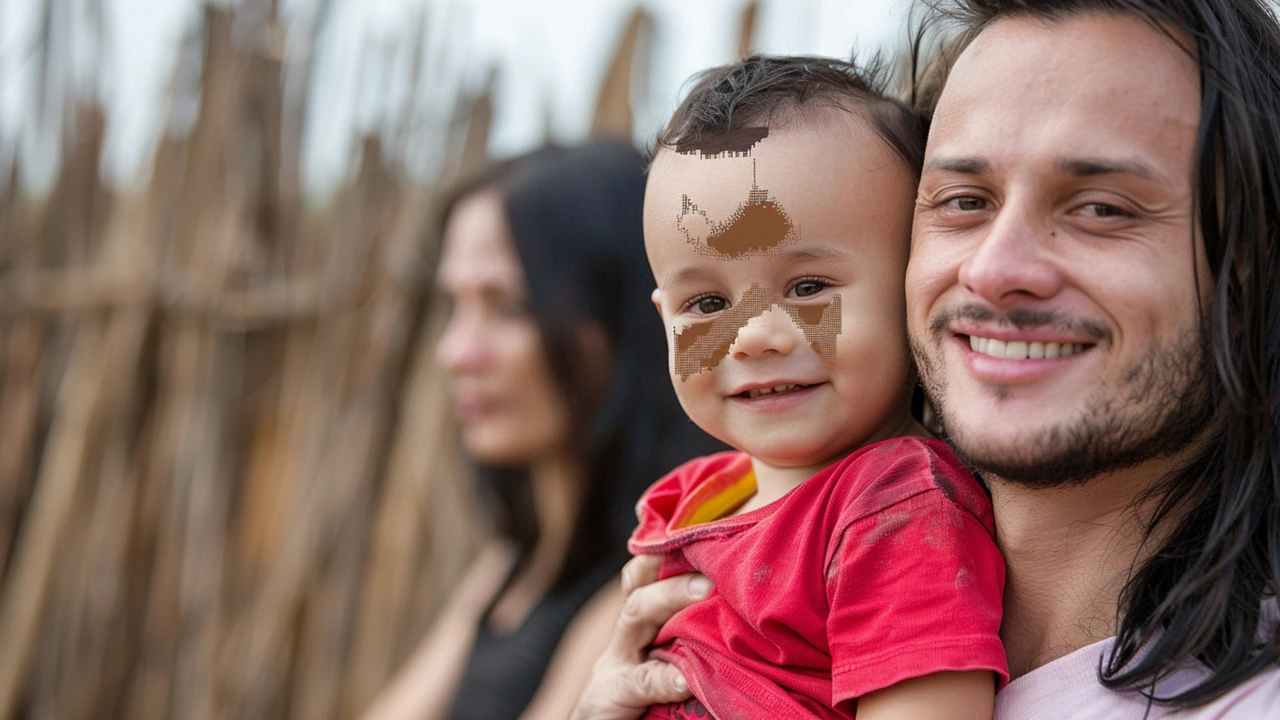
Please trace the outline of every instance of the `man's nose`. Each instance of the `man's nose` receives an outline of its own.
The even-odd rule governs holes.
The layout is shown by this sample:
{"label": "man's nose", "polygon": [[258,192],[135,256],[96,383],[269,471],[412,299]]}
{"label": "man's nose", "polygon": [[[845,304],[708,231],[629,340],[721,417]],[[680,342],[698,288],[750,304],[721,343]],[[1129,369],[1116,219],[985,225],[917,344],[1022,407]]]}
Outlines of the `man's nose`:
{"label": "man's nose", "polygon": [[450,315],[436,348],[436,357],[441,366],[451,374],[457,375],[478,370],[484,365],[488,353],[486,331],[480,317],[474,312],[456,310]]}
{"label": "man's nose", "polygon": [[784,310],[775,305],[759,315],[750,319],[738,332],[735,341],[730,347],[730,353],[735,359],[758,358],[772,354],[787,355],[794,351],[803,338],[801,332]]}
{"label": "man's nose", "polygon": [[994,306],[1004,306],[1029,299],[1046,299],[1058,293],[1064,284],[1063,273],[1053,257],[1052,246],[1057,242],[1057,233],[1051,217],[1046,217],[1029,201],[1013,201],[1005,204],[988,227],[986,234],[977,240],[972,252],[960,267],[959,280],[964,287]]}

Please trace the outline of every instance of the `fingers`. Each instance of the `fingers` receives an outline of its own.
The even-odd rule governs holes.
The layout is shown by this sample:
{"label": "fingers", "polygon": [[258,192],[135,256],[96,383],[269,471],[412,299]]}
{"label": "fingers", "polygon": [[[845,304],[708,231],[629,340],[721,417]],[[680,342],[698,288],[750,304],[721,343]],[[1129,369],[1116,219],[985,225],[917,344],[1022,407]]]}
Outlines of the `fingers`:
{"label": "fingers", "polygon": [[687,683],[681,673],[671,664],[656,659],[635,666],[597,668],[570,716],[570,720],[636,720],[650,705],[680,702],[691,697]]}
{"label": "fingers", "polygon": [[629,679],[633,686],[635,694],[631,704],[638,706],[679,702],[689,698],[691,694],[686,680],[676,666],[664,661],[656,660],[649,660],[635,667]]}
{"label": "fingers", "polygon": [[675,666],[663,661],[646,659],[645,650],[653,641],[662,625],[678,611],[706,597],[711,589],[711,581],[702,575],[688,574],[658,580],[663,559],[658,556],[640,556],[627,563],[622,572],[624,604],[606,650],[596,662],[586,686],[571,716],[575,720],[633,720],[651,705],[683,701],[691,696],[687,681]]}
{"label": "fingers", "polygon": [[633,558],[624,565],[621,575],[623,596],[627,596],[638,587],[650,584],[658,580],[661,566],[663,559],[660,555],[640,555]]}
{"label": "fingers", "polygon": [[630,658],[637,662],[642,658],[644,648],[653,641],[662,625],[678,611],[706,597],[712,587],[710,582],[705,576],[689,574],[669,578],[635,587],[626,597],[621,613],[607,652],[619,658]]}

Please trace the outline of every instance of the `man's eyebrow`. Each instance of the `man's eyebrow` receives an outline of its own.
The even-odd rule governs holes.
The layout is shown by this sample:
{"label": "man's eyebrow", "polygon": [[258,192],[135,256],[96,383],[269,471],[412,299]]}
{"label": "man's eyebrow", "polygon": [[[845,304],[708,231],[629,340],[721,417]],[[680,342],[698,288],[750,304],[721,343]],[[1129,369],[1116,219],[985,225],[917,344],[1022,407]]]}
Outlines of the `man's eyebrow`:
{"label": "man's eyebrow", "polygon": [[1084,177],[1111,174],[1130,174],[1146,179],[1156,179],[1158,174],[1150,164],[1138,159],[1118,160],[1091,158],[1066,158],[1059,161],[1058,166],[1059,171],[1065,174]]}
{"label": "man's eyebrow", "polygon": [[936,170],[973,175],[985,174],[990,172],[990,165],[986,161],[977,158],[951,157],[933,158],[924,164],[924,171]]}

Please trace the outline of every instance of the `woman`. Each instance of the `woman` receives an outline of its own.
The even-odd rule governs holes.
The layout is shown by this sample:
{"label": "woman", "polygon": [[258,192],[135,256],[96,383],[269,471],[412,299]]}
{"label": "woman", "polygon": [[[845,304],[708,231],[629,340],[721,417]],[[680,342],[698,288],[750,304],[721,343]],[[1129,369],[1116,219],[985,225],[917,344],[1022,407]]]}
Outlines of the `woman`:
{"label": "woman", "polygon": [[549,148],[492,168],[457,192],[445,210],[444,249],[436,281],[453,308],[436,353],[450,377],[452,396],[465,451],[473,458],[499,537],[481,552],[409,665],[371,709],[368,718],[565,718],[607,637],[622,600],[617,575],[627,558],[625,542],[635,522],[633,506],[643,488],[684,459],[710,451],[712,442],[689,423],[678,406],[664,370],[665,340],[648,297],[652,287],[641,230],[645,162],[632,147],[613,144],[595,144],[575,149]]}

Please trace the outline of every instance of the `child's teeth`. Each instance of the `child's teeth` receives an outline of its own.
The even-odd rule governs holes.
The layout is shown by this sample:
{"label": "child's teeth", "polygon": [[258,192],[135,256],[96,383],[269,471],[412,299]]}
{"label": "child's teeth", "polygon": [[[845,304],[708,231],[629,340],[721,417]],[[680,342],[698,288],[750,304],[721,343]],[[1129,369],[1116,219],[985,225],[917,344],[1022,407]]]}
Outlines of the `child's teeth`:
{"label": "child's teeth", "polygon": [[765,388],[750,390],[747,392],[748,398],[755,398],[764,395],[787,391],[799,387],[794,384],[784,384],[769,388]]}
{"label": "child's teeth", "polygon": [[1084,343],[1052,343],[1016,341],[1004,341],[978,337],[970,335],[970,345],[972,350],[995,358],[1020,360],[1025,359],[1048,359],[1071,356],[1084,350]]}

